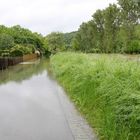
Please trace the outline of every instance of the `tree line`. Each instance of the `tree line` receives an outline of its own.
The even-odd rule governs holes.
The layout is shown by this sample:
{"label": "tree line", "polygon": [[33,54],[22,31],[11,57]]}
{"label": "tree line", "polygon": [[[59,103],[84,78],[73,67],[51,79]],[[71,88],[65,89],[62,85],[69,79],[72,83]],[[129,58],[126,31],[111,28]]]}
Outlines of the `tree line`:
{"label": "tree line", "polygon": [[76,32],[65,33],[57,32],[53,32],[48,35],[44,37],[44,48],[53,54],[54,54],[61,51],[72,50],[72,41],[76,35],[77,32],[75,31]]}
{"label": "tree line", "polygon": [[73,40],[72,45],[74,50],[79,50],[85,52],[90,52],[111,53],[140,53],[140,2],[136,0],[118,0],[118,4],[110,4],[106,9],[102,10],[97,10],[93,15],[91,20],[85,23],[82,23],[77,33],[75,38]]}
{"label": "tree line", "polygon": [[139,0],[116,0],[119,2],[116,4],[110,4],[107,8],[102,10],[98,10],[92,15],[92,19],[90,21],[82,23],[77,31],[69,33],[53,32],[44,37],[40,34],[31,32],[31,31],[22,27],[18,25],[11,27],[5,27],[4,25],[0,25],[0,56],[17,56],[30,53],[34,53],[36,49],[37,50],[46,55],[54,54],[60,51],[64,51],[68,50],[75,51],[80,51],[88,53],[140,53],[140,4]]}
{"label": "tree line", "polygon": [[140,2],[137,0],[118,0],[118,4],[110,4],[107,8],[102,10],[98,10],[92,15],[92,19],[90,21],[82,23],[79,28],[77,32],[68,33],[62,34],[64,33],[55,32],[50,34],[45,37],[45,41],[49,50],[54,52],[66,50],[71,50],[80,51],[88,53],[140,53]]}

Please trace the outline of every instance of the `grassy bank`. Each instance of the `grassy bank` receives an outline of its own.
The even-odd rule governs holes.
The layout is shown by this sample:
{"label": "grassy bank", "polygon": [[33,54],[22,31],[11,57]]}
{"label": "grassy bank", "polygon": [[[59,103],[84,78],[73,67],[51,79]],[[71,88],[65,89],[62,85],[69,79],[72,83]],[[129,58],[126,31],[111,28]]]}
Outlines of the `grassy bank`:
{"label": "grassy bank", "polygon": [[89,123],[96,131],[100,135],[100,139],[111,140],[140,140],[140,65],[136,62],[128,61],[122,58],[118,58],[117,56],[99,55],[91,55],[71,53],[61,53],[56,55],[51,58],[51,64],[53,72],[59,81],[63,86],[66,90],[71,99],[72,99],[80,111],[85,117]]}

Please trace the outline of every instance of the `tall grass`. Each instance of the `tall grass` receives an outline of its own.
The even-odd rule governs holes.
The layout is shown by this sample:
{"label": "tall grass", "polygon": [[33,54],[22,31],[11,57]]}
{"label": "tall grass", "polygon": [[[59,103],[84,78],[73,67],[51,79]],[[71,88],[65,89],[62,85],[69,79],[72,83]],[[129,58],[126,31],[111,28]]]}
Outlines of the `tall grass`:
{"label": "tall grass", "polygon": [[89,123],[99,135],[100,139],[109,140],[140,140],[140,66],[138,63],[125,60],[116,56],[98,55],[90,55],[74,53],[61,53],[56,55],[51,58],[51,64],[53,72],[59,81],[63,86],[66,90],[71,99],[72,99],[80,111],[85,117]]}

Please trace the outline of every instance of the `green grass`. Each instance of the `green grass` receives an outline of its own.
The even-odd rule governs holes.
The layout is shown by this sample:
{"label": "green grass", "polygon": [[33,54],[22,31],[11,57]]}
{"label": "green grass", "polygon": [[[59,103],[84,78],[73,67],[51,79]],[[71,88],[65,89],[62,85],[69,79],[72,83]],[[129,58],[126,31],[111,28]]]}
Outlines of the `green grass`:
{"label": "green grass", "polygon": [[140,140],[140,66],[137,62],[127,61],[127,60],[114,55],[101,55],[73,53],[60,53],[50,58],[52,59],[50,61],[53,73],[64,88],[77,107],[87,120],[94,129],[101,139],[108,140]]}

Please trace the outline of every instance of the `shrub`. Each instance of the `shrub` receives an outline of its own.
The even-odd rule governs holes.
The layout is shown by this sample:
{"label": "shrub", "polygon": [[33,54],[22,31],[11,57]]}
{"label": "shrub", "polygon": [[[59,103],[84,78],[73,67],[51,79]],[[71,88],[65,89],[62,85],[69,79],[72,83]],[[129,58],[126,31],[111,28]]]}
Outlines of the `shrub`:
{"label": "shrub", "polygon": [[25,49],[29,48],[27,49],[31,49],[29,50],[31,54],[31,52],[34,53],[35,53],[35,49],[36,50],[35,46],[31,44],[28,44],[23,46],[28,47]]}
{"label": "shrub", "polygon": [[14,46],[14,40],[10,35],[4,34],[0,34],[0,49],[5,50],[3,49],[8,49]]}
{"label": "shrub", "polygon": [[64,38],[64,34],[59,32],[54,32],[50,34],[45,37],[44,42],[44,48],[46,49],[53,54],[57,53],[58,52],[63,51],[67,48],[65,48]]}
{"label": "shrub", "polygon": [[9,50],[3,50],[0,52],[0,56],[5,57],[11,56],[10,55],[10,54]]}
{"label": "shrub", "polygon": [[18,56],[22,56],[26,54],[31,54],[32,52],[32,48],[26,47],[28,46],[17,45],[13,47],[12,47],[10,51],[10,55],[14,57]]}
{"label": "shrub", "polygon": [[126,53],[130,53],[131,54],[136,53],[140,53],[140,41],[138,40],[134,40],[130,42],[129,45],[125,50]]}
{"label": "shrub", "polygon": [[101,53],[101,50],[97,48],[94,48],[89,52],[94,53]]}

